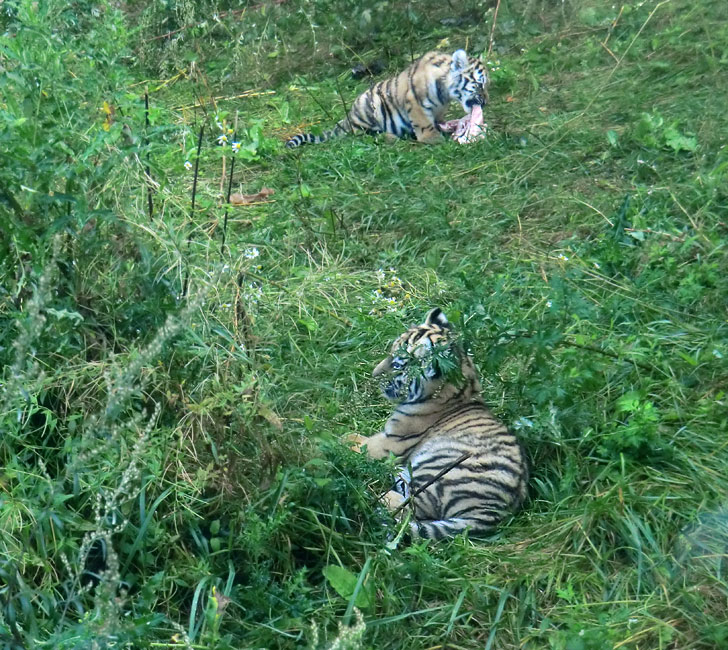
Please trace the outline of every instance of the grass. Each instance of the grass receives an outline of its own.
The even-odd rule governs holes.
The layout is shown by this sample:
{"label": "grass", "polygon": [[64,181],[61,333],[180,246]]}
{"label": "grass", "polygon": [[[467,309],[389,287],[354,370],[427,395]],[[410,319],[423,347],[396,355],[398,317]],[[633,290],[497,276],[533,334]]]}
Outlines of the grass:
{"label": "grass", "polygon": [[[488,52],[494,4],[365,3],[355,8],[334,0],[246,8],[185,3],[126,8],[9,3],[0,42],[0,214],[7,235],[0,243],[0,356],[4,368],[0,414],[0,638],[6,647],[274,648],[315,647],[411,648],[708,649],[728,644],[726,344],[728,165],[726,158],[726,11],[721,2],[501,3],[495,29],[487,140],[465,147],[449,142],[433,147],[359,137],[287,152],[282,139],[302,129],[328,127],[368,82],[349,78],[353,64],[381,57],[390,74],[433,47]],[[339,442],[344,434],[378,432],[389,411],[369,373],[394,337],[438,304],[461,332],[481,372],[486,400],[523,439],[533,464],[530,497],[524,509],[487,541],[391,544],[392,523],[375,502],[390,483],[391,467],[359,457]],[[225,207],[231,150],[215,146],[216,114],[244,145],[236,159],[231,191],[250,195],[267,186],[275,191],[264,203]],[[204,125],[197,175],[197,140]],[[165,40],[152,37],[185,27]],[[146,125],[143,94],[151,101]]]}

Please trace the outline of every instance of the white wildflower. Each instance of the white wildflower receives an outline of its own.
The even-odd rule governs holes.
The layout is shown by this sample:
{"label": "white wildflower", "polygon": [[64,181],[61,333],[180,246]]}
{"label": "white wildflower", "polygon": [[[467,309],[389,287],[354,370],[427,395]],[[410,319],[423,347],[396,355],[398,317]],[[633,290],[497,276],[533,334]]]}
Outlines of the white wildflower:
{"label": "white wildflower", "polygon": [[241,147],[241,143],[239,142],[232,142],[231,145],[233,153],[237,153],[240,149]]}
{"label": "white wildflower", "polygon": [[228,142],[228,138],[225,134],[221,134],[217,139],[218,144],[223,146]]}
{"label": "white wildflower", "polygon": [[184,166],[187,170],[191,170],[193,166],[191,162],[188,159],[186,162],[185,160]]}

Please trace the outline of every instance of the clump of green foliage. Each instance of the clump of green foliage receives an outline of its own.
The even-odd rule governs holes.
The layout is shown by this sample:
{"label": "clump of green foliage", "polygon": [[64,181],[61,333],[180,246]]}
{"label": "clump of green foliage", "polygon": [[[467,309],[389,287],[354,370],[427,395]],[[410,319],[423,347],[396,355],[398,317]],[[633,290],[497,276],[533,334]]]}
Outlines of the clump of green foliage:
{"label": "clump of green foliage", "polygon": [[[728,640],[726,400],[728,163],[725,67],[728,31],[721,3],[500,3],[464,3],[285,2],[249,5],[178,2],[123,4],[5,1],[0,26],[0,483],[0,641],[2,647],[357,648],[720,648]],[[390,410],[369,374],[395,337],[435,306],[443,307],[479,369],[487,402],[522,438],[532,460],[530,499],[523,510],[486,542],[402,543],[401,529],[376,500],[390,486],[395,467],[354,454],[341,441],[348,434],[377,432]],[[463,147],[449,141],[435,147],[354,137],[288,152],[281,141],[295,132],[334,123],[370,81],[351,79],[352,65],[381,59],[392,74],[424,50],[462,48],[484,56],[492,72],[487,140]],[[254,197],[264,186],[275,191],[235,206],[226,203],[228,191]]]}

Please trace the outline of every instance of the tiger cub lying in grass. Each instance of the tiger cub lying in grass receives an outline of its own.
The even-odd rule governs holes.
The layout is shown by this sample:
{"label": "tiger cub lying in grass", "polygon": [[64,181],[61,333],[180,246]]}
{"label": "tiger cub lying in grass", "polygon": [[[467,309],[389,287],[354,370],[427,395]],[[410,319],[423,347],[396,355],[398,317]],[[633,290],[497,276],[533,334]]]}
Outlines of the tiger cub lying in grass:
{"label": "tiger cub lying in grass", "polygon": [[[392,453],[406,468],[398,481],[398,491],[392,491],[384,497],[392,509],[397,508],[410,494],[414,495],[414,520],[410,526],[413,536],[439,539],[452,536],[467,529],[474,535],[487,534],[510,513],[518,509],[526,497],[528,468],[524,451],[515,436],[493,417],[480,398],[480,386],[472,360],[453,340],[451,325],[441,310],[435,307],[427,316],[424,324],[410,328],[392,344],[389,356],[375,367],[373,376],[388,375],[382,391],[388,399],[398,404],[382,432],[368,438],[354,434],[350,440],[356,450],[365,445],[370,458],[381,459]],[[423,489],[433,478],[450,467],[442,476]]]}
{"label": "tiger cub lying in grass", "polygon": [[478,59],[468,57],[465,51],[460,48],[451,55],[435,51],[427,53],[398,75],[374,85],[355,100],[346,118],[338,122],[334,128],[319,135],[309,134],[298,134],[287,141],[286,146],[292,148],[308,143],[320,143],[345,134],[360,132],[372,134],[384,133],[394,137],[414,136],[418,141],[432,143],[443,139],[437,123],[442,121],[449,104],[454,101],[458,101],[466,112],[470,113],[474,106],[481,106],[487,102],[487,77],[484,66]]}

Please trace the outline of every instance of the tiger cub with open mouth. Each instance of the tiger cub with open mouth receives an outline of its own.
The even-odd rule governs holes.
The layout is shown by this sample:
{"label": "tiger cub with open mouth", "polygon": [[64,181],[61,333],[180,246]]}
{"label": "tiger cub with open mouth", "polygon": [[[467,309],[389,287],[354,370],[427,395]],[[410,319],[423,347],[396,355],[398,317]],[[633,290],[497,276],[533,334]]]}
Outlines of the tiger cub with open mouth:
{"label": "tiger cub with open mouth", "polygon": [[460,49],[451,54],[434,51],[427,53],[395,77],[375,84],[356,99],[346,117],[338,122],[333,129],[324,132],[320,135],[300,134],[289,139],[285,145],[289,148],[294,148],[308,143],[312,144],[325,142],[332,138],[352,133],[387,134],[393,137],[413,136],[420,142],[433,143],[443,139],[437,124],[442,121],[450,103],[457,101],[468,114],[476,106],[483,106],[487,101],[487,75],[481,60],[466,55],[465,50]]}

